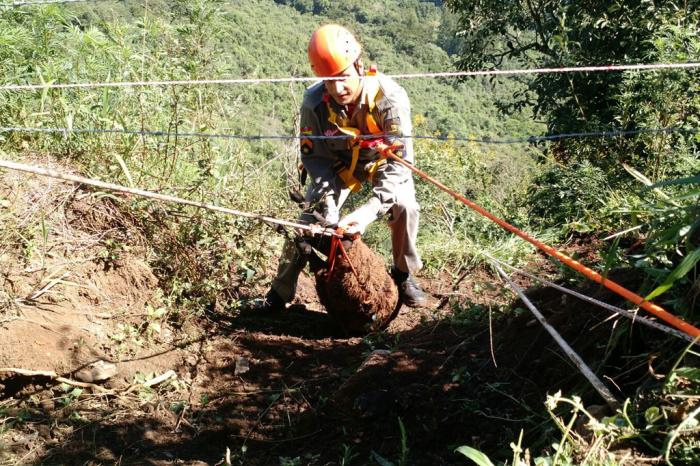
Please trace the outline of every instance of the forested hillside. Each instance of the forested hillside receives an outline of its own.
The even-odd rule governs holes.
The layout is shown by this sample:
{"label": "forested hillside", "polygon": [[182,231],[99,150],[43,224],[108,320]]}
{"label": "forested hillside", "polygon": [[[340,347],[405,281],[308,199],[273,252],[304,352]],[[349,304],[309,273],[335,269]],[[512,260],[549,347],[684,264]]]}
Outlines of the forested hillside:
{"label": "forested hillside", "polygon": [[[102,2],[91,6],[75,5],[68,10],[50,6],[41,12],[7,13],[3,36],[7,71],[2,78],[8,83],[47,81],[158,79],[310,76],[306,58],[306,47],[311,31],[321,23],[333,21],[351,26],[365,46],[366,59],[385,73],[404,73],[453,70],[457,57],[449,54],[455,50],[444,38],[455,35],[455,15],[431,2],[387,2],[380,4],[365,2],[322,3],[314,7],[300,2],[267,1],[229,2],[170,2],[152,0],[148,2]],[[528,135],[540,130],[527,113],[510,118],[498,114],[494,104],[497,97],[510,94],[518,86],[511,81],[492,83],[482,80],[468,81],[420,79],[403,82],[411,96],[415,114],[425,116],[424,133],[440,132],[464,135]],[[223,128],[275,134],[275,130],[293,131],[296,102],[302,87],[281,85],[215,89],[225,108],[245,113],[245,118],[234,119],[224,114],[217,114],[217,123]],[[68,50],[46,49],[48,61],[39,66],[28,61],[43,53],[33,47],[39,34],[47,49],[62,41]],[[261,114],[271,116],[275,123],[259,118]],[[90,51],[90,58],[78,55]],[[156,108],[159,101],[153,100],[151,104]]]}
{"label": "forested hillside", "polygon": [[[351,29],[363,45],[363,58],[386,74],[651,63],[693,65],[653,71],[543,73],[493,77],[399,79],[411,99],[414,131],[416,138],[416,166],[491,212],[645,298],[632,304],[546,255],[416,176],[421,222],[417,242],[426,267],[417,275],[430,298],[428,307],[410,310],[404,306],[387,329],[357,336],[330,319],[318,299],[313,274],[303,275],[296,299],[282,314],[260,314],[253,306],[271,285],[284,241],[299,233],[291,228],[88,186],[0,169],[0,464],[78,464],[395,465],[479,464],[538,465],[696,464],[700,457],[697,355],[690,340],[698,320],[700,245],[700,36],[700,2],[521,0],[346,0],[90,0],[50,4],[0,5],[0,159],[294,222],[301,209],[288,193],[300,188],[298,111],[307,82],[148,84],[153,81],[311,77],[306,45],[317,26],[336,22]],[[515,281],[574,349],[563,351],[529,313],[525,297],[514,298],[493,261],[526,269]],[[387,261],[391,261],[391,231],[382,217],[361,238]],[[619,307],[615,315],[542,284],[537,275]],[[604,401],[569,356],[576,351],[616,399]],[[681,331],[642,309],[649,299],[686,323]],[[121,83],[129,85],[18,89],[15,84]],[[348,212],[369,198],[367,186],[345,206]],[[113,371],[103,379],[93,375],[96,362]],[[568,135],[527,142],[529,135]]]}
{"label": "forested hillside", "polygon": [[[335,20],[351,26],[366,45],[366,58],[388,73],[451,70],[458,57],[447,54],[453,48],[443,37],[454,35],[455,16],[430,2],[375,4],[359,2],[317,4],[314,8],[258,0],[239,2],[197,1],[105,2],[5,11],[1,19],[3,79],[5,83],[81,82],[309,76],[305,48],[311,31],[321,23]],[[2,135],[2,147],[12,153],[18,147],[72,158],[94,175],[146,188],[175,188],[196,192],[202,201],[217,195],[225,204],[293,218],[297,209],[286,199],[287,181],[279,175],[286,172],[293,185],[296,154],[294,141],[250,141],[224,138],[178,137],[179,132],[277,136],[292,135],[304,85],[263,84],[255,85],[153,87],[121,89],[81,89],[44,92],[26,91],[1,94],[2,125],[8,127],[165,131],[164,137],[140,137],[136,135],[7,132]],[[527,135],[542,132],[543,126],[533,122],[527,109],[512,116],[499,115],[495,102],[519,88],[510,81],[414,79],[402,81],[411,96],[417,134],[490,137]],[[533,172],[533,157],[527,145],[487,146],[418,142],[421,159],[509,217],[523,213],[507,203],[522,190],[528,174]],[[427,225],[436,226],[422,230],[429,267],[438,269],[447,260],[460,263],[465,241],[491,240],[500,234],[469,214],[447,212],[444,207],[447,198],[420,187]],[[175,234],[191,238],[223,234],[226,225],[200,230],[172,219]],[[229,251],[209,251],[214,270],[232,259],[250,267],[249,260],[229,258]],[[178,279],[169,266],[163,263],[166,280]],[[200,287],[200,277],[184,277],[189,286]],[[157,258],[174,254],[169,241]],[[382,230],[376,232],[375,242],[388,241]],[[258,197],[259,189],[271,195]]]}

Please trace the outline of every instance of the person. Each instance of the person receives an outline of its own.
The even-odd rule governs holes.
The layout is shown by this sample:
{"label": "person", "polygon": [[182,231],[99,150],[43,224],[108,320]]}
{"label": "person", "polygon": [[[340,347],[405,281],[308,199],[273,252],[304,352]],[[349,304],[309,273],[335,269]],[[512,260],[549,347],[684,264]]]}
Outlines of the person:
{"label": "person", "polygon": [[[416,201],[412,172],[406,167],[382,156],[382,150],[390,149],[410,163],[414,161],[413,145],[410,137],[412,130],[410,104],[406,91],[393,80],[371,69],[366,72],[361,57],[361,46],[350,31],[339,25],[331,24],[319,27],[311,37],[308,47],[309,60],[314,73],[320,78],[331,78],[314,83],[305,91],[300,117],[300,147],[303,169],[307,171],[310,182],[305,198],[307,205],[315,206],[328,224],[336,224],[349,235],[362,234],[371,222],[388,213],[393,253],[392,276],[398,287],[401,301],[409,307],[422,307],[428,299],[412,275],[423,267],[416,243],[419,220],[419,206]],[[287,240],[276,277],[260,307],[280,312],[294,298],[299,274],[305,265],[294,243]],[[358,190],[363,182],[371,182],[373,194],[366,203],[345,217],[340,218],[340,209],[350,193]],[[302,222],[317,222],[317,218],[307,212],[301,215]],[[308,136],[329,136],[327,140]]]}

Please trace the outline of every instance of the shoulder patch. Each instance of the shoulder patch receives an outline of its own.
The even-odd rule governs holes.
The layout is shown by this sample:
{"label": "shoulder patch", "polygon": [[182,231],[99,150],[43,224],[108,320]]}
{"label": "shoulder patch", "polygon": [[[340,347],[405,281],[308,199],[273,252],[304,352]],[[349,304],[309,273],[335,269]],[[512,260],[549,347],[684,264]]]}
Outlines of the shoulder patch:
{"label": "shoulder patch", "polygon": [[300,150],[302,154],[306,155],[310,155],[313,151],[313,142],[308,138],[302,138],[300,142]]}
{"label": "shoulder patch", "polygon": [[390,134],[397,135],[401,135],[401,122],[399,117],[395,116],[390,118],[385,121],[385,132]]}

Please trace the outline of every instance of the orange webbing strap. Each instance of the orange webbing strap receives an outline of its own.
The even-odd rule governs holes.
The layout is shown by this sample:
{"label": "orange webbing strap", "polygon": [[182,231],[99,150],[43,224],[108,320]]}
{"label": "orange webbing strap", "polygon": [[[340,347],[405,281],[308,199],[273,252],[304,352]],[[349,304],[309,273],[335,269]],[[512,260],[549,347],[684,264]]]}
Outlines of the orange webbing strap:
{"label": "orange webbing strap", "polygon": [[330,282],[334,268],[338,250],[339,250],[348,263],[353,273],[359,282],[359,276],[350,259],[342,243],[342,239],[345,231],[341,228],[337,228],[336,231],[337,236],[332,236],[330,250],[328,257],[328,270],[326,280]]}
{"label": "orange webbing strap", "polygon": [[366,169],[369,180],[373,180],[376,173],[381,165],[386,162],[387,157],[386,152],[389,151],[401,149],[404,147],[402,143],[396,142],[391,145],[387,145],[381,137],[376,139],[364,139],[359,142],[360,147],[374,149],[379,153],[379,157],[370,167]]}
{"label": "orange webbing strap", "polygon": [[602,285],[636,305],[656,316],[669,324],[694,338],[700,336],[700,329],[675,316],[656,304],[646,301],[643,297],[604,277],[598,273],[550,246],[545,244],[487,211],[472,201],[461,195],[399,157],[390,151],[386,151],[386,156],[400,163],[475,211],[496,223],[500,226],[535,246],[541,250],[594,281]]}

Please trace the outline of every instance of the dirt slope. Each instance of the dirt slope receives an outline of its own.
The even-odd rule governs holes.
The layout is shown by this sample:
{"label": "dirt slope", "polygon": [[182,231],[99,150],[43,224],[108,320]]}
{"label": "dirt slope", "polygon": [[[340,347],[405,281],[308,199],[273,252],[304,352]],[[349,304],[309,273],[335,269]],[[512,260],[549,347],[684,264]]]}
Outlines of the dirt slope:
{"label": "dirt slope", "polygon": [[[178,328],[171,328],[162,312],[161,294],[148,264],[148,249],[107,197],[42,180],[4,174],[0,186],[4,241],[0,249],[2,288],[0,315],[0,366],[55,371],[68,377],[89,362],[102,359],[115,363],[119,373],[105,385],[115,391],[107,395],[53,383],[45,378],[0,374],[0,464],[221,464],[227,456],[236,465],[293,465],[377,464],[383,460],[412,465],[464,465],[466,460],[453,450],[466,443],[501,459],[510,456],[509,445],[523,428],[535,439],[549,424],[541,407],[548,392],[562,390],[590,393],[584,379],[573,369],[541,327],[527,314],[510,311],[507,318],[494,313],[492,326],[484,309],[512,299],[499,288],[482,285],[495,280],[483,271],[467,276],[455,290],[451,279],[422,280],[433,299],[428,309],[402,310],[386,331],[362,337],[345,335],[320,307],[310,277],[303,275],[296,304],[283,314],[263,315],[242,309],[210,311]],[[649,333],[641,327],[620,336],[617,323],[605,313],[547,290],[530,290],[534,300],[573,346],[589,361],[600,361],[601,348],[610,338],[626,338],[628,347],[637,350]],[[645,360],[613,355],[595,368],[624,391],[646,372]],[[136,384],[173,369],[177,376],[150,388]],[[606,291],[593,287],[586,291],[615,303]],[[601,403],[594,395],[586,395],[586,403]]]}
{"label": "dirt slope", "polygon": [[[157,280],[147,263],[147,250],[121,213],[105,194],[86,191],[51,180],[4,172],[0,176],[0,191],[3,241],[0,247],[0,273],[3,299],[0,311],[0,367],[16,367],[35,370],[52,370],[62,374],[70,374],[86,364],[101,359],[119,363],[120,378],[130,381],[136,371],[157,371],[171,363],[145,359],[137,366],[128,361],[167,348],[156,341],[167,343],[174,338],[170,329],[153,327],[156,322],[155,312],[161,301]],[[147,349],[143,343],[144,333],[151,336]]]}

